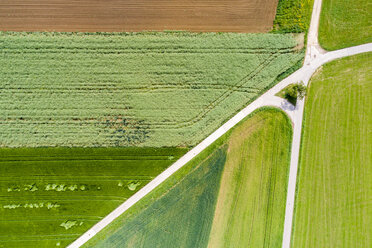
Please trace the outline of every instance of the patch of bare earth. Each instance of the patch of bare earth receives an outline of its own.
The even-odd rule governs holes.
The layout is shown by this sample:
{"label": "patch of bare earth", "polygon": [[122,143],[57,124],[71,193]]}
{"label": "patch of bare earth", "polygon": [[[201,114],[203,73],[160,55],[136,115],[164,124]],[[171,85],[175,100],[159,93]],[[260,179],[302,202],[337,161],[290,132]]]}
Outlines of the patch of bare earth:
{"label": "patch of bare earth", "polygon": [[154,30],[158,31],[165,30],[177,30],[221,32],[265,32],[271,30],[278,0],[160,0],[41,0],[0,0],[0,30],[11,31],[75,31],[92,32],[96,31],[109,32]]}

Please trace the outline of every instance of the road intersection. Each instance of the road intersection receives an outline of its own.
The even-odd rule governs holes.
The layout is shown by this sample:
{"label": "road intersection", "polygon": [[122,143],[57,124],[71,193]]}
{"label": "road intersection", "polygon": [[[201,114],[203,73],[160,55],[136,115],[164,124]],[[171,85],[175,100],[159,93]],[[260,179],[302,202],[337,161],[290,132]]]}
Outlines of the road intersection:
{"label": "road intersection", "polygon": [[215,141],[254,111],[262,107],[269,106],[273,106],[281,109],[288,115],[292,122],[294,130],[292,142],[290,168],[287,195],[285,218],[282,247],[289,248],[290,246],[296,185],[299,157],[303,115],[304,109],[304,100],[299,100],[295,107],[285,100],[274,95],[290,84],[302,81],[306,85],[308,85],[310,78],[317,69],[326,63],[336,59],[372,51],[372,43],[329,52],[324,51],[319,45],[318,40],[318,29],[322,0],[315,0],[308,37],[304,66],[277,84],[238,113],[214,132],[150,182],[90,229],[67,247],[70,248],[77,248],[83,245],[132,206],[148,194],[168,178],[194,158]]}

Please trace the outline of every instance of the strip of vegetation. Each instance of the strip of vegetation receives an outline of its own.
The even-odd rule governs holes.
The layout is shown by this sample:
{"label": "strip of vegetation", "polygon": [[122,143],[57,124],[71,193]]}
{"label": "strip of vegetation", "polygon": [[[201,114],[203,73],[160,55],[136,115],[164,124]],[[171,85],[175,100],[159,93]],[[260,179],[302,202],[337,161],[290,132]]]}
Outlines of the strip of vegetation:
{"label": "strip of vegetation", "polygon": [[[207,247],[208,243],[212,248],[216,244],[213,238],[218,237],[223,239],[222,243],[217,242],[217,247],[225,244],[233,246],[239,244],[244,246],[255,245],[269,247],[277,247],[281,242],[282,229],[284,221],[285,197],[290,151],[290,144],[292,131],[290,122],[283,112],[270,108],[266,108],[257,111],[214,143],[143,199],[103,230],[84,246],[87,247]],[[230,221],[228,226],[211,226],[218,224],[222,214]],[[231,201],[230,197],[224,195],[224,191],[232,196],[237,196],[236,201]],[[227,202],[227,205],[217,204],[217,211],[215,207],[217,202]],[[236,204],[236,208],[232,210],[231,204]],[[244,237],[236,240],[234,235]],[[220,185],[221,173],[223,177]],[[265,163],[264,167],[258,166]],[[234,214],[238,215],[232,218]]]}
{"label": "strip of vegetation", "polygon": [[275,19],[274,20],[274,26],[272,32],[277,33],[306,33],[309,28],[310,23],[313,4],[313,0],[279,0]]}
{"label": "strip of vegetation", "polygon": [[227,119],[274,84],[283,75],[302,62],[304,55],[292,34],[239,34],[225,33],[221,34],[209,33],[195,34],[186,32],[98,34],[86,33],[14,33],[2,32],[0,36],[0,108],[2,112],[0,119],[0,146],[11,147],[70,146],[86,147],[107,146],[142,146],[151,147],[174,146],[193,146],[211,133]]}
{"label": "strip of vegetation", "polygon": [[287,86],[275,95],[287,100],[289,102],[295,107],[298,99],[302,100],[305,97],[306,93],[306,87],[303,82],[299,83],[294,83]]}
{"label": "strip of vegetation", "polygon": [[174,148],[58,148],[36,148],[8,149],[2,148],[0,152],[0,247],[55,247],[56,245],[65,246],[79,236],[145,185],[185,153],[188,149]]}
{"label": "strip of vegetation", "polygon": [[371,197],[372,193],[371,181],[372,173],[372,158],[371,154],[372,140],[372,90],[371,86],[372,78],[370,62],[372,58],[372,52],[335,61],[325,65],[311,80],[305,107],[303,138],[301,152],[299,178],[297,185],[296,204],[292,242],[292,247],[371,247],[370,231],[372,224],[370,212],[372,205]]}

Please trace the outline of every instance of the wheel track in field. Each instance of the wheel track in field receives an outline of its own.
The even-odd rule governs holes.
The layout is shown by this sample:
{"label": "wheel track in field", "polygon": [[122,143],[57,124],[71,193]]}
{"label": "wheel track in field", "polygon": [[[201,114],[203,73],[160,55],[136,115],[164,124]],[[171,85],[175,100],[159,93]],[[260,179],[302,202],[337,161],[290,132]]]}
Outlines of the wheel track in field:
{"label": "wheel track in field", "polygon": [[108,215],[76,240],[69,245],[68,248],[80,247],[93,237],[127,210],[177,171],[211,144],[228,131],[243,119],[257,109],[266,106],[275,106],[285,111],[292,121],[294,128],[292,143],[290,167],[284,225],[282,248],[289,248],[290,244],[295,193],[301,134],[304,105],[304,100],[298,101],[296,107],[291,107],[292,105],[285,100],[274,95],[293,82],[303,81],[307,85],[311,77],[316,70],[324,64],[336,59],[372,51],[372,43],[362,45],[338,50],[330,52],[326,52],[320,48],[317,37],[322,0],[315,0],[308,37],[307,52],[304,66],[277,84],[238,113],[209,136],[182,157],[171,166]]}
{"label": "wheel track in field", "polygon": [[[189,127],[200,121],[205,118],[208,113],[214,110],[216,106],[220,104],[235,92],[237,92],[237,90],[232,89],[232,87],[237,88],[245,87],[243,86],[250,80],[251,80],[272,63],[280,56],[275,53],[270,57],[266,59],[256,68],[241,79],[234,85],[231,85],[229,89],[224,92],[207,106],[200,113],[193,117],[185,121],[179,122],[168,122],[164,123],[158,122],[153,122],[147,123],[149,126],[148,130],[164,129],[164,127],[170,128],[168,126],[172,129],[178,129],[182,128]],[[260,89],[256,89],[261,92],[265,89],[264,88]],[[257,92],[256,95],[260,95]],[[256,92],[251,92],[254,93]]]}
{"label": "wheel track in field", "polygon": [[[150,131],[167,128],[168,129],[176,129],[187,128],[194,125],[205,118],[213,109],[224,101],[235,92],[240,92],[253,95],[253,98],[257,97],[260,93],[264,91],[264,87],[260,88],[249,86],[244,86],[247,82],[256,76],[282,54],[293,52],[293,48],[284,48],[282,49],[278,49],[274,52],[266,53],[270,55],[270,57],[262,62],[258,67],[240,80],[234,85],[220,85],[218,89],[212,88],[214,90],[225,90],[220,96],[206,106],[203,111],[199,113],[195,116],[182,122],[178,121],[173,122],[169,121],[165,122],[158,122],[150,121],[146,122],[146,130]],[[46,117],[41,116],[39,121],[20,123],[18,119],[8,114],[7,119],[0,120],[0,124],[4,122],[8,124],[13,122],[19,125],[29,125],[30,123],[36,125],[51,124],[57,124],[66,126],[69,125],[73,126],[80,125],[82,121],[87,123],[91,122],[95,123],[100,120],[93,120],[88,117],[85,121],[80,119],[70,121],[71,115],[62,119],[60,115],[57,120],[42,120]],[[164,90],[176,88],[180,86],[167,86],[159,87],[159,85],[151,85],[144,90]],[[209,90],[212,85],[207,84],[207,85],[200,87],[200,90]],[[135,130],[137,129],[134,127],[129,127],[126,129]],[[52,135],[55,133],[43,133],[43,135]],[[184,86],[183,88],[192,87],[192,84]],[[24,121],[28,119],[28,116],[23,116]],[[131,117],[128,113],[126,117]],[[92,134],[87,134],[86,138]],[[132,116],[134,120],[136,116]],[[47,110],[51,111],[48,107]],[[142,93],[140,90],[138,93]]]}

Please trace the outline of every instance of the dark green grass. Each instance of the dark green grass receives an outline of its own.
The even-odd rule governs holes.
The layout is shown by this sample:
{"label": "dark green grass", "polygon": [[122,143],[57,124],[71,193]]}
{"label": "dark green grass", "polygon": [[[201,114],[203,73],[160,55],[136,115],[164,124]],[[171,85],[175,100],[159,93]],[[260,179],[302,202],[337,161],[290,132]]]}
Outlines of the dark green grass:
{"label": "dark green grass", "polygon": [[[284,114],[275,109],[267,108],[257,111],[233,129],[219,139],[157,188],[103,230],[84,246],[87,247],[207,247],[210,240],[210,233],[212,229],[212,224],[217,215],[215,211],[216,203],[219,199],[220,179],[227,155],[231,153],[230,149],[231,137],[237,140],[235,143],[243,142],[245,148],[244,153],[251,152],[241,157],[251,158],[262,162],[263,157],[268,160],[267,166],[280,164],[282,167],[274,172],[265,172],[265,178],[257,185],[253,182],[249,185],[254,193],[239,198],[241,203],[250,197],[257,198],[261,190],[265,191],[262,201],[256,200],[253,205],[238,204],[239,214],[253,216],[259,220],[253,226],[257,232],[248,244],[256,244],[266,239],[265,243],[280,243],[280,236],[282,232],[282,226],[275,223],[281,223],[284,217],[285,187],[280,183],[286,184],[287,165],[289,164],[289,143],[292,132],[289,121]],[[249,178],[246,173],[234,178],[233,186],[245,180],[261,176],[260,168],[250,170],[254,175]],[[243,236],[247,234],[242,226],[247,227],[245,218],[234,218],[234,229]],[[264,149],[262,143],[278,140],[278,136],[280,141],[285,140],[282,146],[271,145],[273,149]],[[238,176],[241,167],[233,170]],[[274,185],[278,185],[278,190],[271,189]],[[227,209],[221,209],[228,214],[232,213]],[[250,211],[251,207],[256,208],[254,212]],[[226,229],[222,227],[222,236]],[[236,154],[231,154],[232,161]],[[271,221],[264,221],[269,217]],[[240,132],[245,133],[239,136]],[[256,147],[249,147],[249,144]]]}
{"label": "dark green grass", "polygon": [[225,150],[221,148],[216,150],[205,160],[190,171],[190,173],[165,192],[160,198],[148,207],[139,212],[138,214],[128,218],[119,229],[105,240],[97,243],[96,247],[146,247],[150,248],[157,247],[205,247],[208,241],[209,234],[214,212],[216,197],[218,192],[220,177],[226,157]]}
{"label": "dark green grass", "polygon": [[296,208],[294,218],[294,227],[292,241],[292,248],[313,247],[351,247],[369,248],[372,244],[371,240],[372,220],[371,216],[372,202],[372,107],[372,73],[371,66],[372,52],[339,60],[327,64],[312,78],[305,107],[303,138],[300,156],[299,175],[297,185]]}
{"label": "dark green grass", "polygon": [[[88,149],[80,148],[25,148],[21,149],[0,149],[0,247],[55,247],[58,242],[63,247],[75,239],[141,188],[185,153],[187,149],[173,148],[92,148]],[[67,230],[59,225],[67,221],[76,221],[76,225]],[[134,189],[130,190],[128,185],[132,183],[141,183]],[[54,184],[58,186],[60,191],[46,189]],[[49,206],[57,204],[58,207],[47,209],[49,203]],[[16,207],[9,210],[9,206]]]}
{"label": "dark green grass", "polygon": [[328,50],[335,50],[348,47],[372,42],[372,1],[368,0],[323,0],[322,7],[319,30],[319,41],[322,47]]}

